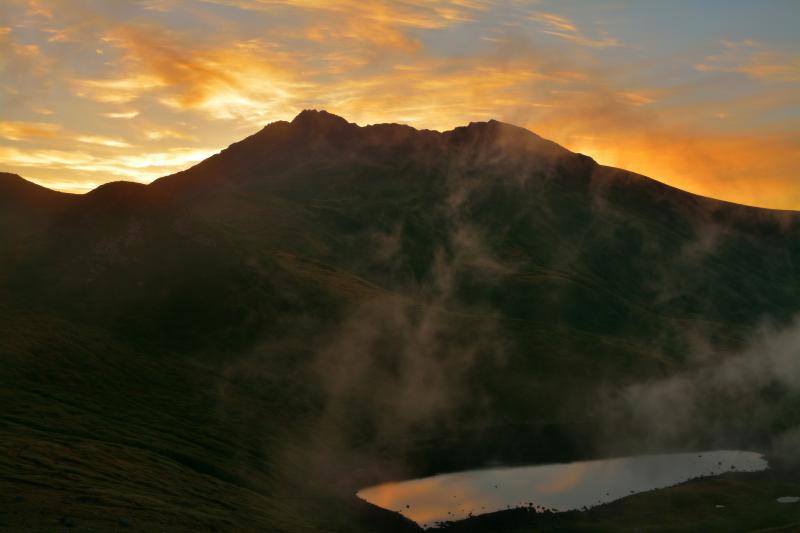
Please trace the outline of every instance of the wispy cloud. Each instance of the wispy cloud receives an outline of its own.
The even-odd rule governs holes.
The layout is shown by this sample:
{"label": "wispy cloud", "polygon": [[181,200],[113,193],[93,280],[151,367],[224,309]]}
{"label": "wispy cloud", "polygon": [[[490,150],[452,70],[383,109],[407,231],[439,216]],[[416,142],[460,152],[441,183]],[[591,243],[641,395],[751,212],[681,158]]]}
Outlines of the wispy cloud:
{"label": "wispy cloud", "polygon": [[556,31],[572,33],[579,33],[578,29],[574,22],[563,16],[552,13],[538,12],[530,15],[529,19],[540,22]]}
{"label": "wispy cloud", "polygon": [[149,140],[155,140],[155,141],[167,139],[190,139],[193,137],[185,133],[177,130],[166,128],[162,128],[160,129],[151,129],[144,132],[145,137]]}
{"label": "wispy cloud", "polygon": [[752,79],[767,81],[791,83],[800,83],[800,54],[795,50],[791,51],[775,49],[756,41],[748,39],[740,41],[722,41],[722,53],[704,57],[704,61],[695,65],[696,70],[704,72],[731,72],[745,75]]}
{"label": "wispy cloud", "polygon": [[79,142],[89,144],[94,144],[111,147],[118,148],[130,147],[132,145],[122,140],[96,135],[80,135],[75,138]]}
{"label": "wispy cloud", "polygon": [[165,83],[157,77],[141,74],[130,77],[124,77],[113,79],[81,79],[71,80],[75,93],[79,96],[90,98],[98,102],[123,104],[137,99],[142,95],[159,87],[163,87]]}
{"label": "wispy cloud", "polygon": [[[13,167],[30,171],[62,169],[79,172],[82,180],[95,184],[120,179],[144,182],[149,182],[161,176],[181,170],[214,154],[217,150],[211,149],[187,148],[175,148],[163,151],[129,155],[113,155],[75,150],[51,150],[45,149],[23,150],[19,148],[0,146],[0,160]],[[50,180],[38,180],[46,185]],[[72,191],[78,188],[66,187]]]}
{"label": "wispy cloud", "polygon": [[107,42],[122,52],[122,76],[108,79],[75,79],[73,85],[76,94],[99,102],[122,104],[132,102],[144,96],[150,96],[162,104],[180,110],[200,110],[215,118],[254,120],[264,120],[276,107],[287,106],[295,90],[305,84],[296,79],[296,68],[289,55],[275,47],[256,39],[223,43],[207,47],[190,45],[173,38],[157,28],[147,27],[125,27],[107,31],[105,37]]}
{"label": "wispy cloud", "polygon": [[482,2],[459,0],[423,0],[416,2],[390,2],[378,0],[203,0],[204,2],[232,6],[247,10],[272,11],[279,7],[293,8],[312,13],[339,14],[364,21],[370,21],[379,25],[432,29],[472,20],[474,14],[489,9],[493,2],[489,1]]}
{"label": "wispy cloud", "polygon": [[610,36],[604,31],[599,31],[597,37],[591,37],[586,35],[577,25],[574,21],[564,16],[558,14],[545,12],[536,12],[529,15],[530,20],[537,22],[542,26],[542,33],[554,36],[574,43],[580,45],[595,48],[603,48],[620,46],[621,42],[617,39]]}
{"label": "wispy cloud", "polygon": [[24,76],[40,80],[52,71],[53,62],[50,58],[43,54],[40,46],[35,43],[21,42],[18,35],[9,27],[0,26],[0,72],[3,76],[0,80],[2,84],[7,86],[12,80],[20,79]]}
{"label": "wispy cloud", "polygon": [[62,129],[60,125],[51,123],[37,122],[11,121],[0,121],[0,138],[13,141],[20,141],[36,139],[46,139],[55,137]]}
{"label": "wispy cloud", "polygon": [[491,7],[491,2],[474,2],[459,0],[425,0],[418,2],[390,2],[379,0],[204,0],[205,2],[233,6],[246,10],[273,12],[281,8],[291,10],[310,19],[305,32],[306,37],[313,40],[326,40],[347,41],[368,51],[392,51],[406,53],[418,52],[421,45],[417,39],[409,34],[409,30],[419,29],[434,30],[474,20],[474,15]]}
{"label": "wispy cloud", "polygon": [[30,110],[34,113],[41,115],[47,116],[55,114],[53,110],[43,106],[39,106],[33,105],[35,106],[31,106]]}
{"label": "wispy cloud", "polygon": [[28,13],[33,16],[42,17],[46,19],[53,19],[53,12],[50,6],[47,5],[47,2],[40,0],[28,0],[27,5]]}
{"label": "wispy cloud", "polygon": [[132,119],[139,116],[140,112],[137,110],[132,110],[130,111],[110,112],[104,113],[104,117],[105,116],[109,118],[122,119]]}

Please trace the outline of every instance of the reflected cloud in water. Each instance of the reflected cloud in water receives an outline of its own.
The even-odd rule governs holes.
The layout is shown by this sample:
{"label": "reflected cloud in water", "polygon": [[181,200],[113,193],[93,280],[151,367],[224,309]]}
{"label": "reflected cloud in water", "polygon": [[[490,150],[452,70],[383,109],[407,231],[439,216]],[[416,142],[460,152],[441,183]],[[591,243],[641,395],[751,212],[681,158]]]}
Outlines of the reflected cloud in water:
{"label": "reflected cloud in water", "polygon": [[445,474],[414,480],[388,483],[364,489],[357,493],[358,497],[377,506],[400,513],[424,527],[430,527],[439,522],[458,520],[477,515],[522,506],[532,506],[539,510],[566,511],[607,503],[632,494],[671,486],[693,478],[714,475],[730,471],[757,471],[766,469],[768,464],[761,454],[744,451],[714,451],[690,453],[642,456],[559,464],[487,469]]}

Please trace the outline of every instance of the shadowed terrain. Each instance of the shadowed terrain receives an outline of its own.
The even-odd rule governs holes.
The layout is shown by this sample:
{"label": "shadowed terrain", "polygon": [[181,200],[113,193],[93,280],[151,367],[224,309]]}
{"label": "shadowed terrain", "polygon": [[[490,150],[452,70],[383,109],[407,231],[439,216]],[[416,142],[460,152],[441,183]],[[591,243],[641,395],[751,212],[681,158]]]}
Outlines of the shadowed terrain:
{"label": "shadowed terrain", "polygon": [[[532,463],[661,450],[744,447],[768,452],[776,468],[761,474],[732,474],[626,499],[588,512],[534,518],[544,529],[680,529],[681,517],[719,531],[800,524],[797,507],[768,508],[782,492],[800,492],[794,464],[779,453],[800,425],[800,375],[791,361],[800,294],[800,214],[741,206],[692,195],[631,172],[605,167],[516,126],[490,121],[441,133],[392,124],[359,127],[327,112],[304,111],[291,122],[277,122],[186,171],[143,185],[117,181],[80,196],[53,192],[10,174],[0,174],[0,526],[29,531],[77,530],[336,531],[415,530],[413,523],[355,499],[356,489],[380,481],[501,463]],[[750,512],[707,517],[687,502],[719,500],[718,495],[741,501],[763,496]],[[529,528],[531,517],[512,511],[474,520],[496,520],[472,530]],[[672,390],[688,402],[670,402]]]}

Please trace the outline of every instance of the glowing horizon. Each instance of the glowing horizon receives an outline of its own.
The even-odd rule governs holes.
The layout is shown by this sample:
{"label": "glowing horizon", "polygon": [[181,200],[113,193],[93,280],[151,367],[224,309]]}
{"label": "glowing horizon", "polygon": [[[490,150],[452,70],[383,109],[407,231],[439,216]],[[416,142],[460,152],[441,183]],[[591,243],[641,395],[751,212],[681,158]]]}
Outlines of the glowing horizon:
{"label": "glowing horizon", "polygon": [[698,194],[761,207],[800,209],[800,41],[797,32],[800,8],[788,1],[774,0],[754,6],[746,2],[669,2],[593,2],[438,0],[403,1],[373,0],[138,0],[119,4],[94,0],[9,0],[0,9],[0,168],[49,187],[78,193],[117,179],[146,182],[186,168],[276,120],[290,120],[304,108],[324,109],[359,124],[394,122],[443,131],[474,121],[494,119],[522,126],[571,150],[588,154],[600,163],[631,170]]}

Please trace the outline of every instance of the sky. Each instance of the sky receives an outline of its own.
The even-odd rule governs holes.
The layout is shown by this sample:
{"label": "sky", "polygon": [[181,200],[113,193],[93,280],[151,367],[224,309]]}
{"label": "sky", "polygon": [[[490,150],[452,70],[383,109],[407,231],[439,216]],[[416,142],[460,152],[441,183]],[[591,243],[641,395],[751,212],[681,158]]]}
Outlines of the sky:
{"label": "sky", "polygon": [[359,124],[394,122],[441,130],[492,118],[522,126],[605,164],[625,168],[699,194],[762,207],[800,210],[800,1],[788,0],[739,1],[574,0],[1,0],[0,5],[0,171],[14,172],[43,185],[68,192],[84,192],[114,179],[147,182],[189,166],[277,120],[289,120],[305,108],[325,109]]}

